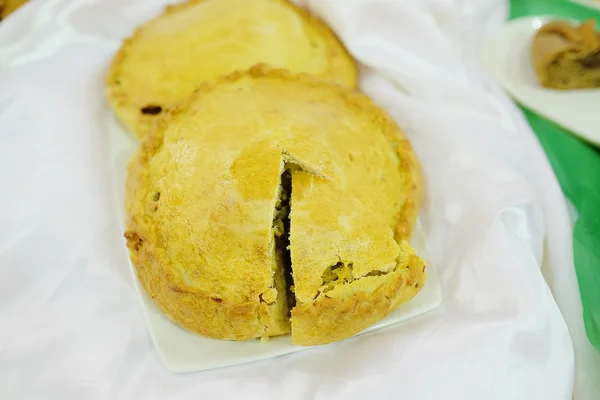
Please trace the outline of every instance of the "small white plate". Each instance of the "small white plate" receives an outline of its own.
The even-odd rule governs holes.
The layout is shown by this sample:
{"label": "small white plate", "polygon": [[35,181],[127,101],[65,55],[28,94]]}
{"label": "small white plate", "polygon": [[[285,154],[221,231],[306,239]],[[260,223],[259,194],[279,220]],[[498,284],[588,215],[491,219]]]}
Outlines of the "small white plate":
{"label": "small white plate", "polygon": [[592,8],[594,8],[600,10],[600,1],[596,0],[571,0],[572,2]]}
{"label": "small white plate", "polygon": [[498,81],[516,101],[567,129],[584,139],[600,147],[600,89],[568,90],[555,90],[543,88],[538,83],[530,57],[529,49],[533,38],[537,30],[546,22],[559,17],[525,17],[508,22],[492,35],[486,39],[481,51],[481,56],[484,67],[492,77]]}
{"label": "small white plate", "polygon": [[[306,349],[311,347],[293,346],[290,335],[277,337],[263,343],[258,340],[239,342],[210,339],[191,332],[169,320],[152,301],[139,284],[133,265],[129,263],[134,281],[150,333],[160,358],[166,368],[172,372],[182,373],[210,369],[244,363],[273,357]],[[428,262],[428,274],[424,287],[410,302],[401,306],[389,316],[366,329],[361,334],[395,324],[437,308],[442,302],[441,286],[435,268]],[[109,141],[110,155],[115,181],[122,230],[124,231],[125,216],[123,206],[127,163],[138,143],[129,136],[123,128],[113,119],[110,124]],[[414,234],[413,245],[422,257],[426,258],[423,230],[418,226]]]}

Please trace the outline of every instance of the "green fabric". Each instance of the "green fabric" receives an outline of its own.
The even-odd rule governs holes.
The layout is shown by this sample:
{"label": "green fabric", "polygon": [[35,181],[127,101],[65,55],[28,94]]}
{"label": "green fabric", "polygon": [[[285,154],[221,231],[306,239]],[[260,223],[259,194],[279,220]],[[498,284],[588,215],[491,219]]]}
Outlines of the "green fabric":
{"label": "green fabric", "polygon": [[[548,157],[564,193],[578,211],[579,217],[574,228],[573,239],[574,261],[583,307],[583,315],[587,336],[596,349],[600,350],[600,152],[555,124],[522,107],[523,113],[536,134]],[[510,0],[510,19],[533,15],[553,15],[582,21],[589,18],[594,18],[600,26],[600,14],[597,10],[574,3],[569,0]]]}

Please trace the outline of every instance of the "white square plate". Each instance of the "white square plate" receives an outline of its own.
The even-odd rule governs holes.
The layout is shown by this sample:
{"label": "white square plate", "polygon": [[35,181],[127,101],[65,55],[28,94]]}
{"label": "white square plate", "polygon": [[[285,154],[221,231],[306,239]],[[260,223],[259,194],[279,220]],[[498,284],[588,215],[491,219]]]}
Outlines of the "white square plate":
{"label": "white square plate", "polygon": [[[168,370],[179,373],[197,371],[239,364],[273,357],[310,348],[292,345],[290,335],[277,337],[263,343],[258,340],[238,342],[206,338],[187,330],[168,319],[147,295],[139,283],[133,265],[129,263],[135,284],[150,333],[160,358]],[[429,311],[439,306],[442,302],[441,287],[437,273],[433,266],[428,264],[426,282],[421,291],[409,302],[401,306],[389,316],[366,329],[361,334],[379,329],[400,322]],[[123,206],[127,162],[136,149],[137,143],[114,118],[110,124],[109,141],[110,155],[115,181],[122,230],[124,231],[125,216]],[[413,245],[421,256],[426,258],[423,233],[419,224],[414,234]]]}

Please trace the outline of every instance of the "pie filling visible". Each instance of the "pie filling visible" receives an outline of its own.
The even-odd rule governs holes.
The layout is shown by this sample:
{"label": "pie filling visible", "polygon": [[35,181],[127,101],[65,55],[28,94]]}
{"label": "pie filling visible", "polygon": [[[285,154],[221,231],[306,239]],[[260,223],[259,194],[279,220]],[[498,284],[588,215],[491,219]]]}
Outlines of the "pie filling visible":
{"label": "pie filling visible", "polygon": [[295,297],[293,293],[293,278],[291,262],[291,256],[289,248],[290,242],[289,238],[290,228],[290,218],[289,220],[291,194],[292,186],[291,173],[288,165],[284,165],[284,168],[280,178],[279,198],[276,203],[273,222],[273,231],[275,247],[274,254],[276,265],[278,269],[283,271],[283,275],[285,280],[285,295],[287,299],[288,318],[291,310],[295,305]]}

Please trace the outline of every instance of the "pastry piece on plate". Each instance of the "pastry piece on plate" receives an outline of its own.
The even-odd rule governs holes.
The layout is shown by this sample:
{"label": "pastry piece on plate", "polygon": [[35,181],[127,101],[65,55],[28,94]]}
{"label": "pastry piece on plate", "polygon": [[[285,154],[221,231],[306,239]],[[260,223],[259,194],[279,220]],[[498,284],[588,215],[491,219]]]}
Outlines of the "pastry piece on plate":
{"label": "pastry piece on plate", "polygon": [[[200,87],[197,93],[166,115],[143,141],[129,164],[126,196],[127,228],[126,235],[131,259],[144,290],[171,319],[193,331],[214,338],[240,340],[284,334],[293,329],[294,301],[291,278],[295,259],[304,277],[308,268],[302,252],[323,247],[328,253],[310,252],[311,260],[318,263],[314,272],[318,287],[332,283],[325,271],[329,266],[335,275],[337,261],[355,265],[351,274],[356,284],[333,289],[331,295],[350,297],[366,314],[357,314],[354,319],[340,308],[346,326],[325,335],[299,333],[297,343],[315,344],[344,338],[387,314],[398,302],[411,298],[422,283],[422,274],[396,270],[398,265],[421,265],[408,245],[395,245],[411,235],[421,201],[422,187],[419,165],[407,139],[395,123],[365,96],[355,91],[311,77],[258,66],[246,72],[237,72]],[[311,239],[305,232],[325,226],[324,216],[339,217],[336,225],[328,226],[331,242],[316,236]],[[305,332],[306,319],[319,312],[301,301],[304,308],[296,313],[301,332]],[[329,312],[324,320],[314,320],[325,328],[333,315],[325,297],[316,299]],[[294,193],[290,170],[304,171],[297,180],[298,192]],[[294,221],[294,200],[297,204],[298,221]],[[290,223],[292,234],[291,255],[289,244]],[[319,192],[308,192],[311,186],[318,187]],[[339,251],[340,261],[330,255]]]}
{"label": "pastry piece on plate", "polygon": [[357,82],[356,65],[336,36],[323,22],[287,0],[189,0],[188,2],[167,7],[163,14],[147,22],[138,28],[131,38],[127,39],[114,58],[106,79],[109,102],[119,119],[139,138],[143,137],[156,119],[187,97],[202,83],[237,70],[245,70],[256,64],[263,63],[276,68],[284,68],[297,73],[307,73],[349,87],[355,87]]}
{"label": "pastry piece on plate", "polygon": [[536,34],[531,45],[531,54],[536,73],[541,85],[548,88],[559,89],[569,89],[600,88],[600,33],[595,30],[595,20],[589,20],[580,25],[576,25],[566,21],[550,21],[541,27]]}

